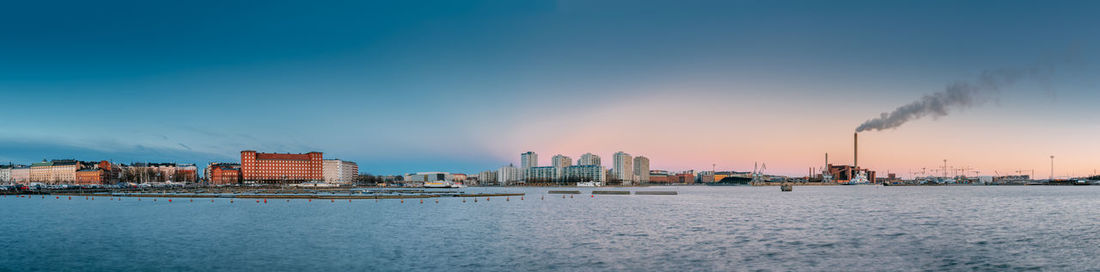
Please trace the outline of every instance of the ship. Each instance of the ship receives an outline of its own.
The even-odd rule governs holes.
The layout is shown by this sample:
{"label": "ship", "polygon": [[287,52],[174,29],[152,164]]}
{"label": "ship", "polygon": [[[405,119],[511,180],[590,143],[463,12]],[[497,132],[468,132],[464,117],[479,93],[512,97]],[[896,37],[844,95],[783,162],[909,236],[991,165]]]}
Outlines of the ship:
{"label": "ship", "polygon": [[425,182],[423,186],[425,188],[461,188],[466,187],[461,183],[457,183],[450,181],[432,181],[430,182]]}
{"label": "ship", "polygon": [[706,185],[711,186],[737,186],[750,185],[754,178],[749,177],[733,176],[729,176],[721,179],[720,181],[711,183],[706,183]]}
{"label": "ship", "polygon": [[850,179],[847,181],[840,184],[845,185],[857,185],[870,184],[870,182],[868,178],[867,177],[866,172],[862,171],[860,171],[860,172]]}

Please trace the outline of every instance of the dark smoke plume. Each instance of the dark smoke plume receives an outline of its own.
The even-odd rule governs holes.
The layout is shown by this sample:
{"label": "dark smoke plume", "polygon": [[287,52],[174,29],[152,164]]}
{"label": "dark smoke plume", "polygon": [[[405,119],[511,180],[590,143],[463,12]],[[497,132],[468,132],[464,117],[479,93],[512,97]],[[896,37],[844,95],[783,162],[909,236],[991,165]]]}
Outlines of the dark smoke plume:
{"label": "dark smoke plume", "polygon": [[1030,69],[1005,69],[984,71],[975,81],[960,81],[949,85],[942,91],[927,95],[918,100],[900,107],[889,113],[884,112],[878,117],[867,121],[856,128],[856,133],[870,130],[883,130],[896,128],[909,121],[930,116],[936,118],[948,115],[952,110],[969,108],[983,104],[995,98],[1001,88],[1011,85],[1025,78],[1039,75],[1039,68]]}

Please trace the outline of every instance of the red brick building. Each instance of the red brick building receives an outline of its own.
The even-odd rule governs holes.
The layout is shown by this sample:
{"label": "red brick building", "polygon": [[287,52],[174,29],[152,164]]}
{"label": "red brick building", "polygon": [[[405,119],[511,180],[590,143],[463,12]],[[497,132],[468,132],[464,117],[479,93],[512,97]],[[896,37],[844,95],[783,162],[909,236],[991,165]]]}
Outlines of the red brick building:
{"label": "red brick building", "polygon": [[224,163],[217,163],[208,166],[207,178],[211,185],[218,185],[237,184],[242,181],[240,164]]}
{"label": "red brick building", "polygon": [[684,184],[693,183],[695,182],[695,178],[694,174],[690,173],[680,173],[673,176],[670,176],[670,182],[673,183],[679,183]]}
{"label": "red brick building", "polygon": [[241,174],[243,181],[250,182],[271,184],[298,183],[323,180],[323,154],[319,152],[311,152],[303,154],[261,153],[250,150],[241,151]]}
{"label": "red brick building", "polygon": [[75,184],[80,185],[93,185],[104,184],[104,179],[106,175],[106,171],[102,169],[85,169],[83,170],[76,171],[75,176]]}

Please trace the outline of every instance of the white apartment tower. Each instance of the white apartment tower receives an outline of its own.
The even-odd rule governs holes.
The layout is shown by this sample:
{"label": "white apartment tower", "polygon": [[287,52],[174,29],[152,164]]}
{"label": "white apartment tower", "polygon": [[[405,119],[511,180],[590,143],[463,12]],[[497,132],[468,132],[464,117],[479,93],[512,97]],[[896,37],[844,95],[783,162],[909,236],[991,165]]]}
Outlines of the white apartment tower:
{"label": "white apartment tower", "polygon": [[633,175],[634,170],[633,165],[633,159],[631,155],[620,150],[613,155],[613,164],[612,172],[613,178],[621,181],[623,185],[633,185],[634,180]]}
{"label": "white apartment tower", "polygon": [[572,166],[572,160],[570,157],[559,154],[552,157],[552,166],[555,168],[562,168],[570,166]]}
{"label": "white apartment tower", "polygon": [[649,183],[650,179],[650,174],[649,159],[643,156],[638,156],[634,158],[633,165],[633,172],[635,184],[645,184]]}
{"label": "white apartment tower", "polygon": [[533,167],[538,167],[538,156],[535,152],[529,151],[521,154],[521,169],[527,169]]}
{"label": "white apartment tower", "polygon": [[508,165],[502,167],[497,170],[497,183],[500,185],[512,185],[522,180],[520,169],[517,168],[512,165]]}
{"label": "white apartment tower", "polygon": [[602,164],[599,156],[591,153],[585,153],[580,157],[578,161],[578,165],[589,165],[602,166]]}

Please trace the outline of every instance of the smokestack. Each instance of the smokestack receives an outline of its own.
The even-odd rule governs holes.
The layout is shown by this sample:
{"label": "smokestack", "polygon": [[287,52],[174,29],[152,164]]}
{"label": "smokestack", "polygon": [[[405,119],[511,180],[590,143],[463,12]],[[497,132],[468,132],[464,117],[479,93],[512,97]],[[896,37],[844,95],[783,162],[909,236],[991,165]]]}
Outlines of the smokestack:
{"label": "smokestack", "polygon": [[853,163],[855,168],[858,168],[858,133],[855,133],[854,136],[854,156]]}

